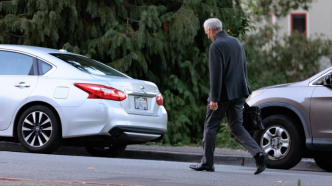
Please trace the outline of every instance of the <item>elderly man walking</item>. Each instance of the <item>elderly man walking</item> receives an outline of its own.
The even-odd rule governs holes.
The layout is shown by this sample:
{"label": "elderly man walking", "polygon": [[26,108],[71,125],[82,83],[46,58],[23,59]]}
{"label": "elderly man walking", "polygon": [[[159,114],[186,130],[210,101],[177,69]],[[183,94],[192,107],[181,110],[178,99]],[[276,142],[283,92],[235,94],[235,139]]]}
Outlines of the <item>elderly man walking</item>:
{"label": "elderly man walking", "polygon": [[266,167],[267,154],[263,151],[244,128],[242,125],[243,121],[243,107],[246,99],[251,92],[248,85],[247,76],[247,69],[244,49],[240,42],[235,38],[230,36],[224,31],[222,31],[222,24],[220,20],[212,17],[204,22],[204,29],[209,39],[213,41],[209,49],[209,62],[210,84],[210,93],[208,101],[206,117],[204,127],[203,150],[203,157],[200,164],[194,165],[190,165],[190,168],[199,171],[214,171],[214,162],[213,162],[217,130],[225,114],[227,118],[229,128],[231,133],[238,142],[248,149],[251,155],[255,158],[257,169],[254,174],[258,174],[264,171]]}

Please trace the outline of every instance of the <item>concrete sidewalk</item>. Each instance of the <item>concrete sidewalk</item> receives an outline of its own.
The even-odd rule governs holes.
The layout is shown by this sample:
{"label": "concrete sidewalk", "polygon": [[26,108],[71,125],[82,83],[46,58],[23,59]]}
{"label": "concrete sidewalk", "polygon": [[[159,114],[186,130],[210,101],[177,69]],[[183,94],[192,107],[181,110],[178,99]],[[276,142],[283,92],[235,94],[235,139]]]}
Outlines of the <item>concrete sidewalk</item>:
{"label": "concrete sidewalk", "polygon": [[[137,145],[128,145],[124,153],[122,153],[118,158],[140,159],[153,160],[168,161],[191,162],[199,162],[202,157],[202,147],[175,147],[159,146]],[[215,163],[218,164],[231,165],[244,166],[255,167],[255,161],[247,151],[241,150],[228,149],[220,148],[215,149]],[[52,154],[66,155],[87,156],[91,156],[86,152],[85,148],[79,147],[66,146],[62,146],[56,151]],[[302,159],[300,163],[291,170],[319,171],[324,171],[317,166],[313,159]],[[22,146],[18,143],[0,142],[0,151],[26,152]]]}
{"label": "concrete sidewalk", "polygon": [[[172,161],[189,162],[200,162],[202,155],[202,147],[175,147],[157,146],[135,145],[131,145],[127,147],[125,152],[120,157],[127,158],[143,159],[158,160]],[[239,150],[220,148],[216,148],[215,153],[214,162],[217,164],[244,166],[255,167],[255,161],[247,150]],[[300,163],[296,166],[292,168],[292,170],[313,171],[325,171],[316,165],[313,159],[309,158],[303,158]]]}

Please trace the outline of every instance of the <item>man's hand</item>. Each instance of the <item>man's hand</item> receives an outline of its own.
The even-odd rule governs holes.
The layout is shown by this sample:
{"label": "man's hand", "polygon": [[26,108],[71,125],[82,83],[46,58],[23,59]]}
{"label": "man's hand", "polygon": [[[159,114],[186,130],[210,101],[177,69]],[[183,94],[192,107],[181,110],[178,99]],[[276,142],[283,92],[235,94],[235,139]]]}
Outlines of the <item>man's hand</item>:
{"label": "man's hand", "polygon": [[210,105],[210,110],[217,110],[218,108],[218,102],[216,102],[210,101],[209,107]]}

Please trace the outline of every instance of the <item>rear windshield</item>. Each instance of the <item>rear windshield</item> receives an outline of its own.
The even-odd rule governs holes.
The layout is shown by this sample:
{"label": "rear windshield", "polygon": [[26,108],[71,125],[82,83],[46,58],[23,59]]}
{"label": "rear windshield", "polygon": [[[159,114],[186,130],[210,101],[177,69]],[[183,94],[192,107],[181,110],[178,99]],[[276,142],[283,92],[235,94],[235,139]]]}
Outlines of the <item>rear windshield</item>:
{"label": "rear windshield", "polygon": [[78,69],[82,71],[90,74],[99,75],[105,75],[114,76],[127,77],[127,76],[108,66],[94,60],[90,59],[86,57],[76,55],[66,54],[61,54],[55,53],[57,54],[50,54],[60,59]]}

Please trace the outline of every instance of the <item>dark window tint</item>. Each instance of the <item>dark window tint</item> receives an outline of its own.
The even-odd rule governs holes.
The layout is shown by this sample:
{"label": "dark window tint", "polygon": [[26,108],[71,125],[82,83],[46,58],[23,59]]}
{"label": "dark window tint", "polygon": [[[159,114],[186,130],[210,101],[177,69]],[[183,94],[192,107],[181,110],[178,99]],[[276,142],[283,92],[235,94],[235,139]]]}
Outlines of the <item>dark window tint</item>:
{"label": "dark window tint", "polygon": [[34,75],[33,64],[33,58],[29,56],[17,53],[11,52],[0,51],[0,75]]}
{"label": "dark window tint", "polygon": [[50,69],[51,71],[52,66],[40,60],[38,60],[38,67],[39,75],[43,75],[49,71]]}
{"label": "dark window tint", "polygon": [[315,85],[324,85],[324,82],[327,80],[325,80],[327,76],[332,74],[332,72],[328,74],[321,77],[312,84]]}
{"label": "dark window tint", "polygon": [[313,83],[313,85],[323,85],[324,83],[325,76],[318,79],[318,80]]}
{"label": "dark window tint", "polygon": [[305,34],[306,32],[306,21],[305,14],[301,14],[303,15],[292,15],[292,30],[294,31],[298,31],[300,33]]}
{"label": "dark window tint", "polygon": [[113,76],[128,77],[123,74],[108,66],[96,61],[82,56],[67,54],[50,54],[62,60],[76,68],[82,71],[90,74],[101,75],[108,75]]}

